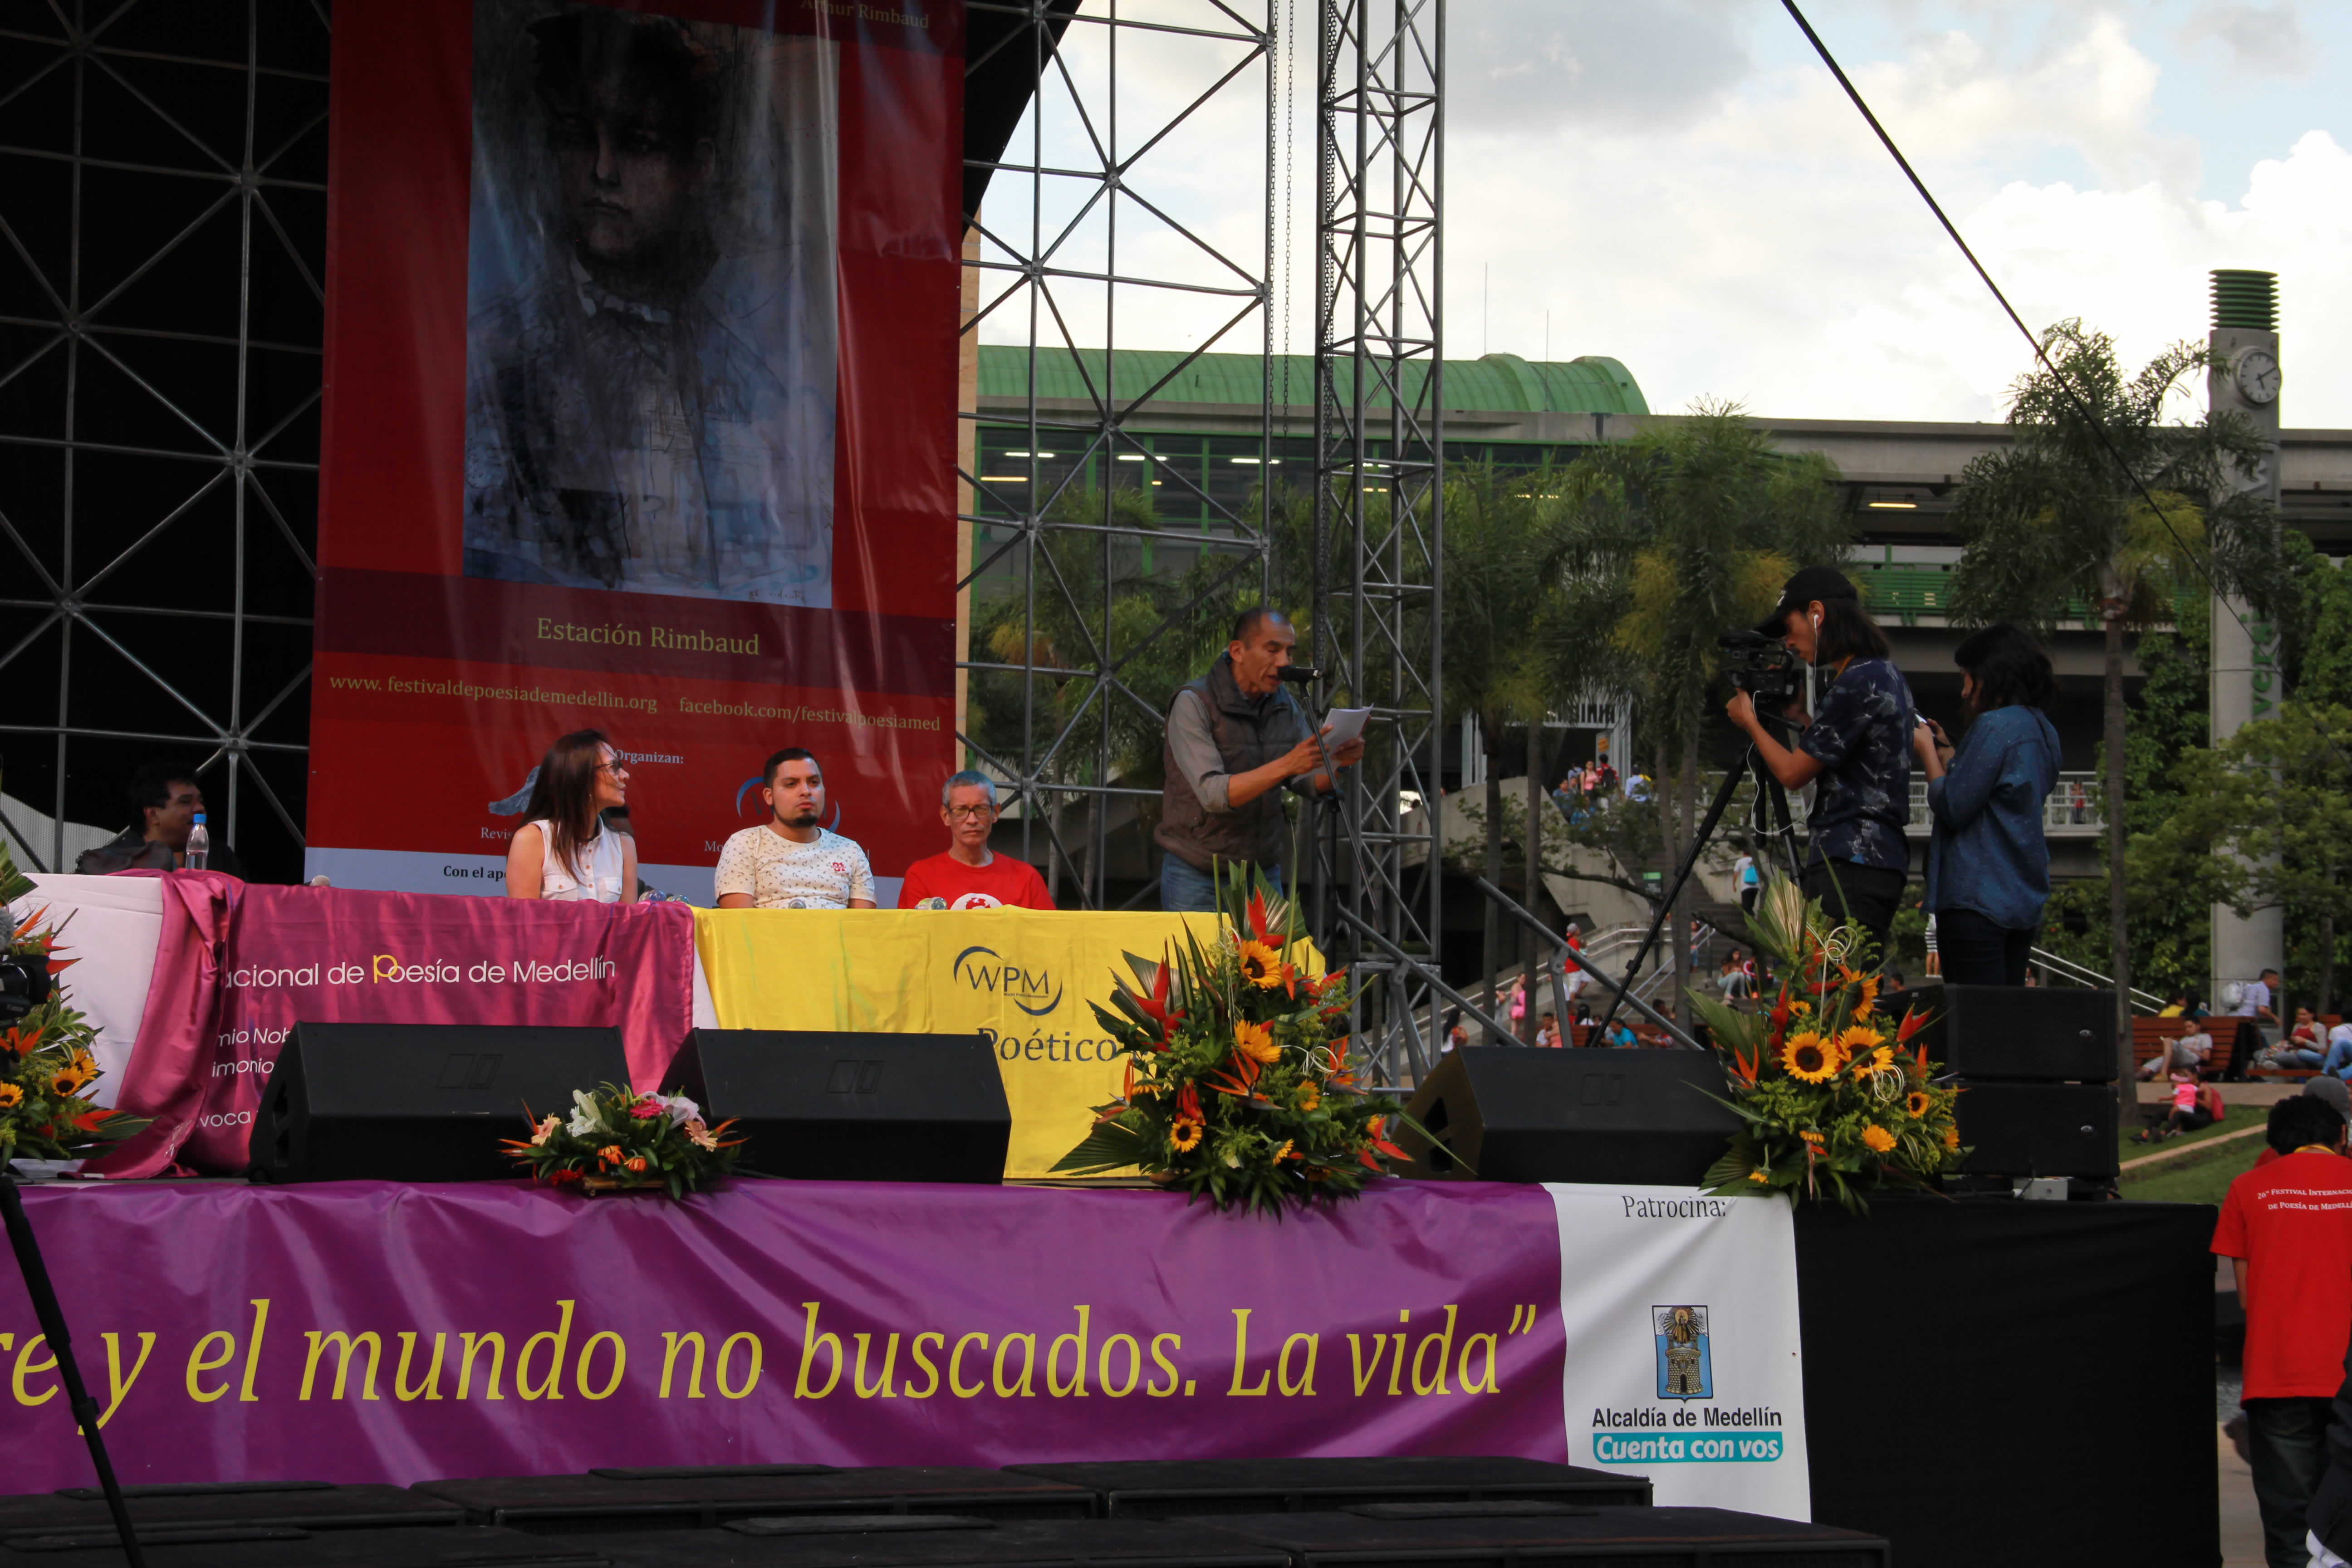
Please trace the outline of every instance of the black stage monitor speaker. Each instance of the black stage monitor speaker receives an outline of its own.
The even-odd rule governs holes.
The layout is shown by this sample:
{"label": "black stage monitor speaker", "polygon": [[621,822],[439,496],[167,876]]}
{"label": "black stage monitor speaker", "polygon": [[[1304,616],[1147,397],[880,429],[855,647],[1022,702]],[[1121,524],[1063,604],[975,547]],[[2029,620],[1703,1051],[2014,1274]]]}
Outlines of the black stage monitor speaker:
{"label": "black stage monitor speaker", "polygon": [[1444,1142],[1439,1149],[1403,1126],[1396,1140],[1412,1159],[1404,1173],[1412,1176],[1503,1181],[1696,1185],[1741,1123],[1721,1099],[1727,1094],[1722,1068],[1713,1053],[1675,1050],[1472,1047],[1449,1052],[1423,1082],[1408,1105],[1409,1115]]}
{"label": "black stage monitor speaker", "polygon": [[1647,1506],[1652,1497],[1647,1479],[1518,1458],[1409,1457],[1049,1463],[1011,1467],[1019,1472],[1087,1488],[1097,1495],[1103,1515],[1117,1518],[1160,1518],[1334,1510],[1370,1502],[1426,1504],[1538,1500],[1591,1506]]}
{"label": "black stage monitor speaker", "polygon": [[1283,1552],[1292,1568],[1335,1568],[1353,1564],[1456,1564],[1504,1568],[1536,1563],[1603,1563],[1616,1568],[1888,1568],[1893,1556],[1887,1541],[1858,1532],[1710,1508],[1681,1507],[1576,1509],[1560,1507],[1540,1512],[1502,1513],[1496,1505],[1371,1505],[1341,1511],[1221,1519],[1205,1527]]}
{"label": "black stage monitor speaker", "polygon": [[604,1470],[583,1475],[474,1479],[418,1483],[415,1492],[462,1508],[468,1522],[550,1533],[572,1534],[707,1527],[750,1517],[944,1514],[988,1519],[1088,1519],[1094,1510],[1094,1494],[1080,1487],[996,1470],[958,1468],[896,1468],[835,1470],[817,1466],[783,1465]]}
{"label": "black stage monitor speaker", "polygon": [[2113,1178],[2119,1173],[2116,1100],[2113,1086],[2095,1084],[1963,1082],[1955,1110],[1961,1143],[1973,1147],[1959,1169],[1963,1174],[2011,1177],[2050,1177]]}
{"label": "black stage monitor speaker", "polygon": [[671,1069],[712,1124],[733,1118],[748,1140],[743,1164],[764,1175],[813,1179],[994,1183],[1003,1178],[1010,1131],[1010,1111],[993,1051],[983,1036],[695,1029]]}
{"label": "black stage monitor speaker", "polygon": [[2022,1081],[2112,1083],[2116,1076],[2115,993],[2107,990],[1948,984],[1919,987],[1883,997],[1879,1008],[1896,1020],[1915,1004],[1930,1017],[1912,1041],[1924,1041],[1939,1071],[1968,1079]]}
{"label": "black stage monitor speaker", "polygon": [[616,1568],[1102,1568],[1130,1563],[1135,1568],[1287,1568],[1282,1552],[1187,1521],[1006,1521],[936,1515],[925,1520],[851,1516],[833,1519],[745,1519],[711,1531],[663,1531],[615,1536],[593,1544]]}
{"label": "black stage monitor speaker", "polygon": [[455,1026],[298,1022],[281,1051],[255,1116],[248,1152],[256,1177],[277,1182],[363,1179],[426,1182],[514,1177],[518,1168],[500,1147],[500,1140],[524,1135],[526,1106],[541,1115],[569,1105],[572,1092],[604,1082],[626,1083],[629,1074],[619,1031],[615,1028]]}
{"label": "black stage monitor speaker", "polygon": [[[339,1486],[322,1482],[255,1482],[127,1485],[122,1488],[134,1525],[226,1527],[282,1526],[314,1531],[411,1525],[456,1525],[463,1519],[457,1506],[392,1486],[373,1484]],[[53,1493],[0,1496],[0,1537],[111,1531],[111,1517],[97,1488],[71,1488]]]}

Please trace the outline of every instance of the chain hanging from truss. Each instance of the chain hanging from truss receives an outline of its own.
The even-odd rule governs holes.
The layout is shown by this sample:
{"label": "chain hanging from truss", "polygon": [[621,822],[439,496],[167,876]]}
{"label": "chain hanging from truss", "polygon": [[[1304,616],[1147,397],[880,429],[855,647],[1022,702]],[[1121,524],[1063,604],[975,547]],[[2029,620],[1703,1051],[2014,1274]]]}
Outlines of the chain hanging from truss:
{"label": "chain hanging from truss", "polygon": [[1444,0],[1320,0],[1314,647],[1335,702],[1373,709],[1368,752],[1319,839],[1316,928],[1353,974],[1361,1015],[1357,1025],[1379,1079],[1419,1078],[1433,1060],[1442,892],[1439,784],[1443,765],[1441,600],[1444,480],[1442,352]]}

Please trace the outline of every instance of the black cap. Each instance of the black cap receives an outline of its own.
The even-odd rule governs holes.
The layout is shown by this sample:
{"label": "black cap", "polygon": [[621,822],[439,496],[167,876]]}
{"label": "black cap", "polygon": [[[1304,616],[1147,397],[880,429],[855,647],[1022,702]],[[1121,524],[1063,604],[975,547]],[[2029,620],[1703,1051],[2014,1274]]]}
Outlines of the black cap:
{"label": "black cap", "polygon": [[1755,629],[1761,635],[1777,639],[1787,635],[1786,615],[1813,602],[1843,599],[1858,601],[1860,595],[1848,579],[1832,566],[1820,565],[1802,568],[1786,581],[1778,605]]}

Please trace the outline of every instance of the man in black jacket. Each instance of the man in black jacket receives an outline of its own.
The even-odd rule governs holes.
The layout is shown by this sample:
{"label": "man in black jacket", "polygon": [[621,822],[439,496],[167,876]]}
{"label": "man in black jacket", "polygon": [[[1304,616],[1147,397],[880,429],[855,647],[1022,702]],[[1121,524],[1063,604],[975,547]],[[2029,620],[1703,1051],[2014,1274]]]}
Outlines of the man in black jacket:
{"label": "man in black jacket", "polygon": [[[101,875],[127,869],[173,870],[184,865],[185,848],[195,816],[205,809],[202,790],[189,773],[152,764],[141,769],[129,790],[133,821],[118,837],[79,857],[74,868],[82,875]],[[206,868],[242,879],[242,866],[226,841],[225,828],[208,824],[209,848]]]}

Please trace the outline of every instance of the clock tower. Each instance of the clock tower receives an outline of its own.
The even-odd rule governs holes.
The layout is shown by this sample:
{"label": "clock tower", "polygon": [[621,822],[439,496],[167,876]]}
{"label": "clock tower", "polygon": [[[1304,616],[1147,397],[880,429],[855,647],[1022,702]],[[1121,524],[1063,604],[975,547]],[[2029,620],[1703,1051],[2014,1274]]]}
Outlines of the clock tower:
{"label": "clock tower", "polygon": [[[2209,344],[2217,361],[2209,372],[2209,407],[2214,414],[2233,413],[2270,441],[2273,449],[2254,479],[2241,481],[2242,488],[2264,493],[2275,508],[2280,499],[2279,443],[2281,380],[2275,273],[2218,269],[2210,274],[2212,316]],[[2273,716],[2284,696],[2277,628],[2236,599],[2216,596],[2211,606],[2210,710],[2210,739],[2217,745],[2250,721]],[[2265,968],[2284,968],[2284,915],[2275,907],[2242,918],[2225,905],[2215,904],[2211,912],[2212,1006],[2221,1013],[2224,985],[2252,981]]]}

